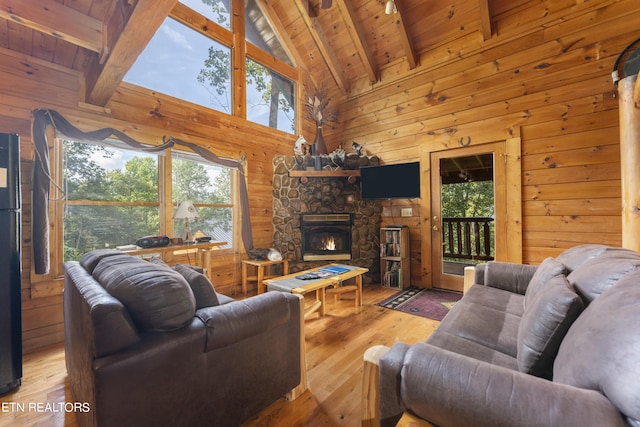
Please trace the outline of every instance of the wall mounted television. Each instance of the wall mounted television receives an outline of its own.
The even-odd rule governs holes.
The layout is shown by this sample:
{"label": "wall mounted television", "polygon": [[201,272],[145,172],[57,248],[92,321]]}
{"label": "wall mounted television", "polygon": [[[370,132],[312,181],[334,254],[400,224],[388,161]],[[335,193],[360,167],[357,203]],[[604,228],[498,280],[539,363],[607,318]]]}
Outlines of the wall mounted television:
{"label": "wall mounted television", "polygon": [[405,163],[375,166],[360,167],[361,195],[363,199],[385,199],[416,198],[420,197],[420,162],[413,162],[409,163]]}

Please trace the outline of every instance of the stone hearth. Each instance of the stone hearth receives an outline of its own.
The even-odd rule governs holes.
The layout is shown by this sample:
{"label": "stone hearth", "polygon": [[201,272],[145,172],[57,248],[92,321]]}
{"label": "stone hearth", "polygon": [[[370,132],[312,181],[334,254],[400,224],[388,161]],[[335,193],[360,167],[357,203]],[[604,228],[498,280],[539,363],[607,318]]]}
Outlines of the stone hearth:
{"label": "stone hearth", "polygon": [[382,209],[380,202],[373,200],[361,200],[359,180],[352,184],[344,177],[309,177],[307,183],[303,184],[299,178],[289,176],[289,171],[296,169],[295,157],[291,156],[276,156],[273,161],[274,174],[273,179],[273,247],[281,252],[284,258],[289,260],[290,273],[329,263],[333,261],[302,261],[301,213],[353,213],[352,242],[352,260],[336,262],[368,268],[369,272],[364,279],[364,283],[377,283],[379,279],[379,227]]}

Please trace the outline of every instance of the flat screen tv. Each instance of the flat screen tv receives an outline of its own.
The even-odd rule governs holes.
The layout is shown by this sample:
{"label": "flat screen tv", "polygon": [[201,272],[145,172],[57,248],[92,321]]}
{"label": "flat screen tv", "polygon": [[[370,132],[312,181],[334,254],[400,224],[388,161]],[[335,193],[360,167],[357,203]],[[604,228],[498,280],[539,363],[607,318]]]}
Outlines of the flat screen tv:
{"label": "flat screen tv", "polygon": [[410,198],[420,198],[420,162],[405,163],[375,166],[360,167],[361,195],[363,199],[387,199]]}

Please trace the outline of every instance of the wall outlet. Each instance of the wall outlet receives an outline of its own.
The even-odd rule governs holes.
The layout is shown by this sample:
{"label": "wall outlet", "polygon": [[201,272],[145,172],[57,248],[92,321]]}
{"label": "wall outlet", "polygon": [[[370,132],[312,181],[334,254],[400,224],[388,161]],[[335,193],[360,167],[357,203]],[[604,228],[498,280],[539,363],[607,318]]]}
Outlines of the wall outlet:
{"label": "wall outlet", "polygon": [[411,217],[412,215],[412,208],[401,208],[401,217]]}

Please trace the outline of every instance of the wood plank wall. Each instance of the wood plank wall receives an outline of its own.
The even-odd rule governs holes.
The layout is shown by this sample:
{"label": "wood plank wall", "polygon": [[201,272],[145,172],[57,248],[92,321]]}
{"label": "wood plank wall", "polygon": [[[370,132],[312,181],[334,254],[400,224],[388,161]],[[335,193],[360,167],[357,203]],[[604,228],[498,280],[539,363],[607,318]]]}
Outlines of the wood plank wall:
{"label": "wood plank wall", "polygon": [[[270,247],[272,239],[272,159],[277,154],[291,154],[295,137],[232,117],[203,110],[188,104],[124,83],[106,109],[92,107],[79,103],[79,95],[82,91],[80,73],[0,48],[0,132],[15,132],[21,135],[21,145],[23,204],[23,351],[27,352],[63,340],[62,290],[63,282],[61,277],[37,276],[32,273],[31,222],[31,172],[34,158],[31,137],[31,109],[48,108],[57,110],[75,125],[83,130],[111,127],[124,131],[137,140],[148,143],[160,143],[163,136],[173,136],[208,147],[219,155],[238,158],[240,152],[247,155],[247,175],[254,242],[255,247]],[[239,292],[241,279],[240,260],[247,257],[243,251],[224,250],[216,252],[212,259],[215,289],[229,295]],[[59,262],[60,254],[52,253],[52,262]]]}
{"label": "wood plank wall", "polygon": [[[419,68],[410,73],[405,62],[391,64],[382,70],[382,80],[372,86],[365,78],[356,84],[342,106],[343,140],[359,142],[386,163],[420,160],[420,152],[459,148],[460,137],[476,144],[521,137],[523,262],[536,264],[568,247],[583,243],[621,244],[621,218],[618,104],[610,75],[614,61],[626,46],[638,37],[640,25],[640,4],[636,1],[562,1],[524,2],[507,13],[508,0],[491,1],[493,34],[491,39],[482,42],[480,32],[470,35],[465,31],[421,53]],[[429,256],[420,253],[420,241],[430,234],[430,216],[429,189],[423,189],[420,201],[395,201],[386,203],[383,222],[405,224],[411,227],[412,277],[420,277],[421,270],[429,268]],[[413,204],[414,217],[400,218],[400,208]]]}

